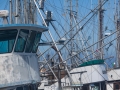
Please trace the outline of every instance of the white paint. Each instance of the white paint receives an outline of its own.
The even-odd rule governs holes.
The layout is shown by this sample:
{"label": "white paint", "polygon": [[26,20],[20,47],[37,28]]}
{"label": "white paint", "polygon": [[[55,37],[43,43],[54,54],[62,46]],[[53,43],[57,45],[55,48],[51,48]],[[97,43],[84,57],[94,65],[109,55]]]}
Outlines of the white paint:
{"label": "white paint", "polygon": [[119,80],[120,80],[120,69],[113,69],[107,72],[108,80],[108,81]]}
{"label": "white paint", "polygon": [[[84,73],[83,72],[81,79],[82,83],[85,84],[93,82],[98,82],[102,81],[107,80],[107,75],[102,73],[104,72],[102,71],[105,71],[105,67],[102,65],[93,65],[91,66],[81,67],[73,69],[70,73],[77,72],[88,71]],[[76,84],[80,84],[79,77],[80,79],[80,74],[72,74],[73,83]]]}
{"label": "white paint", "polygon": [[109,90],[113,90],[113,83],[109,83],[106,85],[106,89]]}
{"label": "white paint", "polygon": [[4,87],[12,86],[22,84],[26,84],[31,83],[40,82],[40,75],[39,70],[38,61],[35,55],[22,55],[16,54],[6,55],[6,57],[4,53],[3,57],[1,54],[0,57],[0,86],[1,88]]}

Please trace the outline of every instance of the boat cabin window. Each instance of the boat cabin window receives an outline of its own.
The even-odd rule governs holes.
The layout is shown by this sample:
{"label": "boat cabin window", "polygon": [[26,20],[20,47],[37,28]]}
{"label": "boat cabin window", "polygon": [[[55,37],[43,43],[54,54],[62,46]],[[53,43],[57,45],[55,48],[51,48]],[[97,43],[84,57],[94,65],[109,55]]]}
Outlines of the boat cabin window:
{"label": "boat cabin window", "polygon": [[41,33],[39,33],[35,31],[31,31],[31,32],[28,38],[26,46],[25,52],[30,53],[31,52],[36,53],[38,46],[39,40],[40,42]]}
{"label": "boat cabin window", "polygon": [[[43,33],[39,32],[32,30],[32,31],[21,29],[19,32],[17,40],[16,39],[18,31],[17,29],[11,29],[9,30],[0,30],[0,54],[4,53],[8,53],[12,52],[14,44],[15,44],[15,48],[14,51],[17,52],[22,52],[26,51],[24,52],[29,53],[33,52],[31,53],[36,53],[38,46],[39,40],[40,42],[41,34]],[[16,45],[15,43],[16,41]]]}
{"label": "boat cabin window", "polygon": [[119,82],[115,82],[117,83],[114,83],[114,89],[112,90],[120,90],[120,83]]}
{"label": "boat cabin window", "polygon": [[32,51],[34,53],[38,52],[37,51],[38,45],[41,37],[41,33],[37,33],[35,39]]}
{"label": "boat cabin window", "polygon": [[0,30],[0,53],[8,53],[12,52],[12,51],[14,44],[14,43],[16,39],[17,33],[18,31],[15,29],[11,30]]}
{"label": "boat cabin window", "polygon": [[28,85],[24,86],[24,90],[30,90],[28,86],[26,86]]}
{"label": "boat cabin window", "polygon": [[30,36],[28,38],[26,46],[25,52],[30,53],[32,50],[35,38],[36,34],[36,31],[31,31]]}
{"label": "boat cabin window", "polygon": [[16,90],[23,90],[23,87],[17,87]]}
{"label": "boat cabin window", "polygon": [[34,90],[34,86],[32,84],[29,86],[29,90]]}
{"label": "boat cabin window", "polygon": [[15,48],[15,52],[23,52],[24,50],[27,38],[28,38],[29,30],[25,30],[21,29],[19,33],[19,34]]}

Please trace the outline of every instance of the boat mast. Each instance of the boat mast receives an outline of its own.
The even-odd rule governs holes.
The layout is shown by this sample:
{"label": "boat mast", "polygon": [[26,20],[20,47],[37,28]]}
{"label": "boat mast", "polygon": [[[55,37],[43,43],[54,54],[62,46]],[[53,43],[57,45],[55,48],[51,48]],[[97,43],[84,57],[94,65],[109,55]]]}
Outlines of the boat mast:
{"label": "boat mast", "polygon": [[[75,30],[73,29],[73,25],[76,24],[73,22],[74,21],[74,17],[77,18],[77,11],[78,11],[78,8],[77,8],[78,7],[78,0],[69,0],[69,3],[68,6],[69,6],[69,16],[70,16],[70,29],[71,31],[70,31],[70,38],[72,38],[70,42],[70,56],[72,56],[73,54],[76,53],[76,47],[75,47],[76,45],[75,45],[75,38],[72,38],[75,32]],[[73,57],[70,59],[70,63],[71,63],[71,68],[74,68],[75,66],[72,65],[75,62],[75,57]],[[72,3],[76,1],[76,8],[75,7],[73,7],[73,5],[74,3]],[[76,10],[75,10],[76,9]],[[72,29],[72,30],[71,29]]]}
{"label": "boat mast", "polygon": [[100,39],[104,38],[103,37],[103,14],[102,1],[104,0],[99,0],[99,9],[98,13],[99,23],[99,28],[98,39],[101,40],[99,43],[98,44],[98,48],[100,48],[99,50],[100,52],[100,56],[101,54],[100,59],[103,59],[103,49],[99,47],[103,46],[103,40]]}
{"label": "boat mast", "polygon": [[117,36],[118,38],[117,41],[117,61],[116,59],[117,62],[116,63],[117,67],[120,67],[120,37],[118,37],[120,35],[120,0],[118,0],[118,5],[116,9],[116,13],[115,18],[116,16],[115,20],[116,18],[115,22],[116,22]]}
{"label": "boat mast", "polygon": [[18,16],[19,18],[18,13],[18,0],[15,1],[16,8],[15,21],[16,24],[18,24]]}
{"label": "boat mast", "polygon": [[[71,30],[72,28],[72,23],[73,25],[72,21],[73,23],[73,17],[72,4],[72,0],[70,0],[70,31],[71,29],[70,34],[70,38],[73,37],[73,30]],[[70,55],[72,56],[73,50],[73,38],[70,43],[70,49],[71,47],[70,51],[71,51]],[[73,58],[71,58],[71,66],[72,68],[72,63],[74,63]]]}
{"label": "boat mast", "polygon": [[36,15],[37,11],[36,13],[36,7],[33,1],[34,0],[9,0],[9,7],[10,5],[9,9],[10,13],[10,17],[9,20],[10,24],[14,24],[12,23],[17,24],[22,24],[20,23],[25,24],[36,24],[37,23],[36,19]]}
{"label": "boat mast", "polygon": [[10,15],[10,19],[9,23],[12,24],[12,1],[10,0],[9,3],[9,7]]}

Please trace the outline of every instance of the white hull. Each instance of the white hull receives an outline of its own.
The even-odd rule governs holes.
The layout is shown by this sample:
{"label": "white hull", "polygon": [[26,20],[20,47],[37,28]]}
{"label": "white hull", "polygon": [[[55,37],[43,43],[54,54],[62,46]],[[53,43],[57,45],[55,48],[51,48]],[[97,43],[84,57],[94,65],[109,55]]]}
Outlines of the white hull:
{"label": "white hull", "polygon": [[1,89],[3,87],[7,87],[12,86],[25,84],[32,83],[40,82],[40,79],[38,61],[35,55],[33,54],[28,55],[26,54],[27,55],[20,54],[22,55],[18,54],[13,54],[15,53],[11,54],[13,53],[10,54],[0,55],[0,85]]}
{"label": "white hull", "polygon": [[[106,89],[103,89],[106,90],[114,90],[114,83],[120,80],[120,69],[118,69],[106,70],[105,66],[102,64],[100,65],[95,65],[82,67],[76,68],[69,72],[72,73],[86,71],[88,72],[86,72],[81,75],[81,79],[82,83],[80,85],[80,79],[79,81],[80,75],[80,73],[75,74],[71,74],[72,79],[73,80],[71,85],[70,82],[70,81],[68,77],[63,77],[65,78],[61,79],[62,85],[63,90],[71,90],[75,89],[76,90],[80,90],[80,86],[84,87],[84,85],[85,85],[90,88],[87,90],[91,90],[91,86],[92,88],[94,84],[94,87],[97,83],[98,84],[99,90],[103,90],[102,88],[99,88],[105,86]],[[56,83],[50,86],[46,86],[42,87],[45,89],[43,90],[59,90],[58,87],[58,83]]]}

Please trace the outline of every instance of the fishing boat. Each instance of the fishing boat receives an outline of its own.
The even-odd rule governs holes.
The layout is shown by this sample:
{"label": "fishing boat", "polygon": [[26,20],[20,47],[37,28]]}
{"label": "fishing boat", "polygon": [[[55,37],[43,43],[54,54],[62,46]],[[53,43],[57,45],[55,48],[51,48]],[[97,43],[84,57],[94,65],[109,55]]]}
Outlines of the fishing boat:
{"label": "fishing boat", "polygon": [[[10,0],[6,0],[6,4],[10,6],[5,9],[1,7],[0,14],[1,21],[0,30],[0,71],[0,89],[3,90],[120,90],[120,59],[119,55],[120,49],[119,36],[120,14],[120,0],[84,0],[38,0]],[[3,1],[2,4],[5,4]]]}
{"label": "fishing boat", "polygon": [[[48,48],[46,49],[45,49],[43,54],[40,54],[41,58],[40,61],[44,65],[40,68],[41,72],[41,79],[42,77],[41,86],[37,89],[42,90],[119,90],[120,88],[120,81],[119,54],[119,30],[120,16],[119,9],[120,1],[118,0],[95,0],[97,1],[91,0],[86,0],[82,1],[76,0],[62,0],[58,1],[50,0],[52,1],[46,0],[40,0],[40,6],[45,6],[40,9],[42,13],[46,10],[50,10],[49,11],[49,12],[53,12],[53,16],[50,21],[46,19],[46,22],[49,23],[49,28],[53,27],[55,39],[56,39],[56,45],[52,42],[46,41],[48,40],[44,38],[43,43],[39,44],[44,48]],[[48,45],[45,41],[49,42],[49,47],[43,45]],[[61,39],[64,42],[60,43]],[[52,11],[50,11],[51,8]],[[45,57],[47,58],[42,58]]]}
{"label": "fishing boat", "polygon": [[[22,5],[21,8],[18,8],[20,4],[20,1],[16,0],[8,0],[11,1],[7,4],[10,5],[9,11],[7,10],[0,10],[0,17],[3,22],[1,23],[0,28],[0,71],[1,69],[0,76],[0,90],[37,90],[38,86],[40,83],[40,76],[38,59],[36,53],[38,48],[38,44],[41,38],[41,36],[43,32],[48,30],[48,28],[42,25],[41,26],[36,24],[36,18],[32,19],[32,17],[36,17],[35,16],[33,9],[26,6],[24,1],[22,2],[21,3]],[[34,6],[36,5],[32,2],[28,5],[30,6]],[[30,14],[29,13],[33,14],[31,16],[32,16],[30,19]],[[27,10],[30,11],[30,10],[32,11],[28,13]],[[21,15],[26,15],[22,17]],[[34,10],[36,10],[35,7]],[[14,11],[15,9],[16,11],[16,12]],[[24,12],[26,13],[21,13]],[[23,4],[24,3],[24,6]]]}

